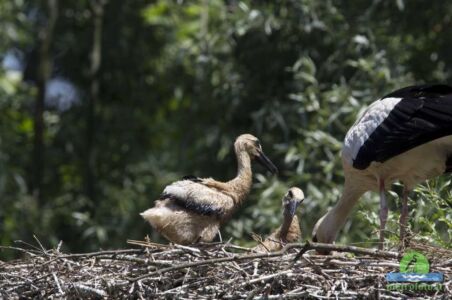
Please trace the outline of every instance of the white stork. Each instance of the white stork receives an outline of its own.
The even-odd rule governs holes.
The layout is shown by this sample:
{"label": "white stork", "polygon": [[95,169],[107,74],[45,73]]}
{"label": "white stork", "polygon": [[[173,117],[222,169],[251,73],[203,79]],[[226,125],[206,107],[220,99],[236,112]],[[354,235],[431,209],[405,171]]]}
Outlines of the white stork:
{"label": "white stork", "polygon": [[408,195],[415,185],[426,180],[452,171],[452,87],[445,85],[419,85],[403,88],[395,91],[372,103],[364,113],[349,130],[345,138],[342,153],[342,158],[345,180],[343,193],[341,198],[334,207],[317,222],[313,231],[313,241],[332,243],[336,238],[337,233],[342,227],[355,204],[366,191],[378,191],[380,195],[380,240],[379,249],[383,247],[385,226],[388,214],[388,208],[385,196],[385,191],[393,182],[400,180],[404,185],[402,200],[402,209],[400,217],[400,239],[403,245],[408,212],[407,201]]}

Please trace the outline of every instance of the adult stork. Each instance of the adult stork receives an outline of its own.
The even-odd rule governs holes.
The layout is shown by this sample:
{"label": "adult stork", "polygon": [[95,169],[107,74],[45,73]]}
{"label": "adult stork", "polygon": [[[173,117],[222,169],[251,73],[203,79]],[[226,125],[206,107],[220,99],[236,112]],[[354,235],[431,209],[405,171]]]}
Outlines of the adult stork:
{"label": "adult stork", "polygon": [[291,187],[282,199],[283,215],[283,221],[281,226],[272,233],[259,245],[253,248],[254,251],[261,252],[272,252],[281,250],[284,244],[298,241],[301,236],[301,232],[298,219],[296,215],[296,209],[303,201],[305,197],[303,191],[296,187]]}
{"label": "adult stork", "polygon": [[342,196],[335,206],[316,223],[313,232],[313,240],[321,242],[330,243],[334,241],[338,232],[342,227],[352,209],[362,195],[367,191],[378,191],[380,195],[380,240],[379,249],[383,248],[384,232],[388,214],[388,209],[385,192],[395,180],[400,180],[404,186],[400,219],[400,237],[403,246],[407,220],[408,210],[407,201],[409,193],[416,184],[448,172],[452,172],[452,87],[445,85],[418,85],[403,88],[393,92],[372,103],[364,113],[349,130],[345,138],[342,153],[342,161],[344,170],[345,182]]}
{"label": "adult stork", "polygon": [[251,188],[252,182],[252,175],[251,162],[255,159],[274,174],[278,171],[274,165],[265,155],[258,139],[249,133],[238,136],[234,144],[235,153],[237,157],[238,169],[237,176],[232,180],[225,182],[217,181],[211,178],[199,178],[192,176],[186,176],[181,180],[167,185],[154,207],[140,214],[148,222],[169,241],[180,244],[189,244],[201,241],[206,242],[212,241],[218,232],[220,225],[227,221],[235,210],[240,206],[247,196]]}

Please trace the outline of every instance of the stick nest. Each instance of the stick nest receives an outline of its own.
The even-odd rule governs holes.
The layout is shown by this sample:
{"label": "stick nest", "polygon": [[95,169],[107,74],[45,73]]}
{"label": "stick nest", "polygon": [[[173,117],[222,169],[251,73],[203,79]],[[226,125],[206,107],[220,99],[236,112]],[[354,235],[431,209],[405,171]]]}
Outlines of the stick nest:
{"label": "stick nest", "polygon": [[[446,299],[452,295],[452,251],[419,245],[415,248],[425,254],[430,262],[430,272],[443,272],[445,278],[443,291],[390,291],[386,289],[385,273],[399,271],[400,254],[395,252],[387,252],[355,247],[310,243],[288,244],[281,251],[274,253],[255,253],[248,249],[228,243],[202,244],[190,247],[177,245],[165,245],[133,241],[136,248],[130,249],[78,254],[63,254],[59,249],[0,247],[6,251],[21,251],[24,255],[22,259],[8,262],[0,262],[0,298],[79,298],[96,299],[100,298],[185,299],[272,299],[295,298],[344,299],[369,298],[392,299],[423,298],[433,296]],[[313,249],[341,251],[328,255],[317,255]]]}

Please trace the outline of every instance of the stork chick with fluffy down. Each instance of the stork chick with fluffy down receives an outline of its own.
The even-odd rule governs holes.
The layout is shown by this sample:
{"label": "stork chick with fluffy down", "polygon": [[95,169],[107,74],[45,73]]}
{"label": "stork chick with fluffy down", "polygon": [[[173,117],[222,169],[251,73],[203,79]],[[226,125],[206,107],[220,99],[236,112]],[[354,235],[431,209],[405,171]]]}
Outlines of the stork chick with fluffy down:
{"label": "stork chick with fluffy down", "polygon": [[281,226],[270,235],[259,245],[252,249],[258,252],[272,252],[281,250],[286,243],[297,242],[301,237],[301,232],[298,219],[296,215],[296,209],[304,201],[304,194],[302,190],[296,187],[291,187],[282,199],[283,213],[283,222]]}
{"label": "stork chick with fluffy down", "polygon": [[252,175],[251,162],[255,159],[271,172],[276,173],[277,169],[274,165],[265,155],[258,139],[250,134],[243,134],[236,139],[234,146],[238,167],[238,172],[235,178],[227,182],[222,182],[209,178],[199,178],[192,176],[188,176],[167,186],[153,208],[147,210],[140,215],[150,223],[152,227],[162,234],[169,241],[179,244],[189,244],[199,242],[211,242],[218,232],[220,225],[226,222],[246,198],[251,188],[252,182]]}

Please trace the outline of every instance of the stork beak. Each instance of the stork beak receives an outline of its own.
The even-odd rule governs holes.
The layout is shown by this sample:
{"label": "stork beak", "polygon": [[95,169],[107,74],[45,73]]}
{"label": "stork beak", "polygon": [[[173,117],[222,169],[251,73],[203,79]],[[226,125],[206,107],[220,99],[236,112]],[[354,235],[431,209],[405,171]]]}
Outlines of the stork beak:
{"label": "stork beak", "polygon": [[288,205],[287,206],[288,211],[291,216],[295,215],[296,210],[299,205],[302,202],[294,201],[289,201]]}
{"label": "stork beak", "polygon": [[255,156],[258,162],[267,169],[273,174],[277,174],[278,173],[278,169],[277,168],[263,152],[259,148],[258,153],[259,154]]}
{"label": "stork beak", "polygon": [[[330,251],[324,250],[316,250],[317,254],[322,255],[329,255],[330,253]],[[319,242],[318,241],[316,234],[314,234],[312,238],[312,241],[315,243]]]}

